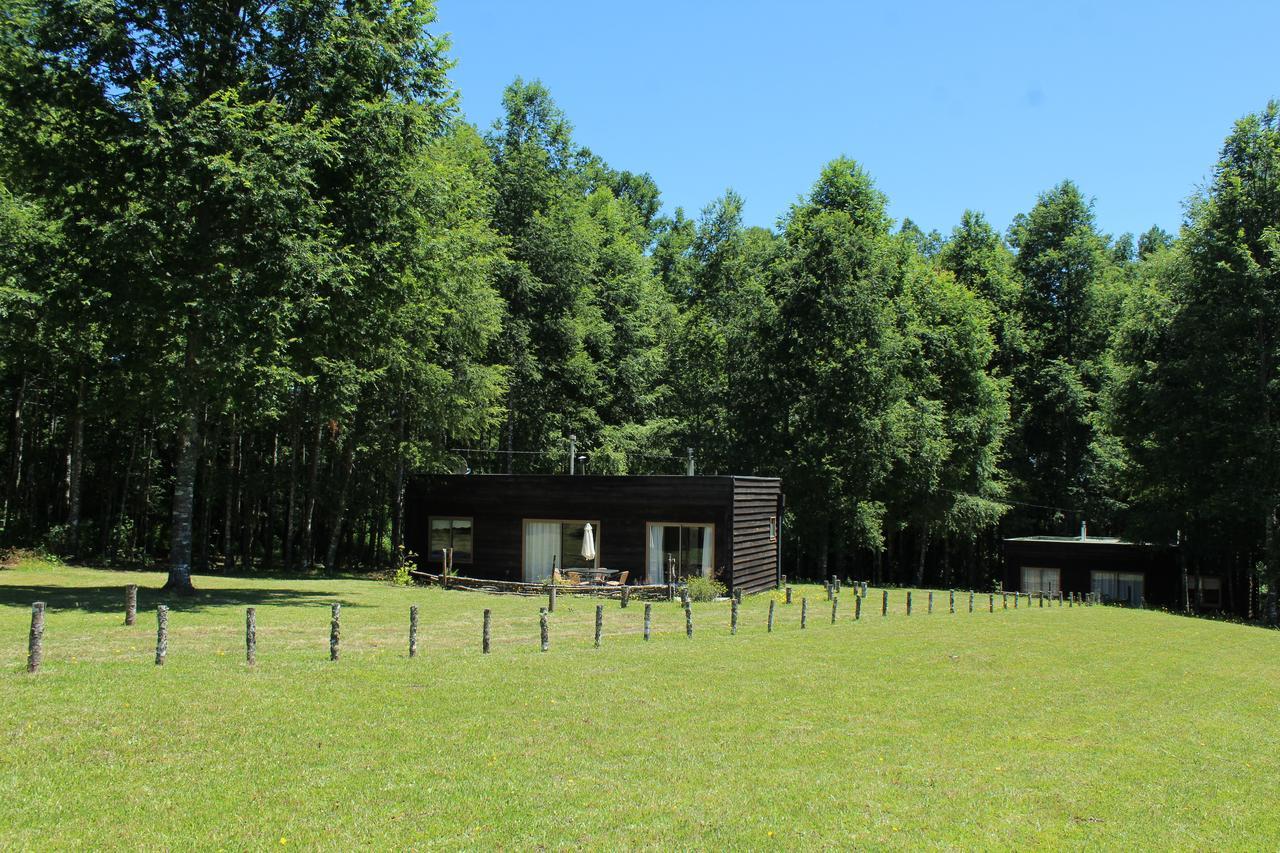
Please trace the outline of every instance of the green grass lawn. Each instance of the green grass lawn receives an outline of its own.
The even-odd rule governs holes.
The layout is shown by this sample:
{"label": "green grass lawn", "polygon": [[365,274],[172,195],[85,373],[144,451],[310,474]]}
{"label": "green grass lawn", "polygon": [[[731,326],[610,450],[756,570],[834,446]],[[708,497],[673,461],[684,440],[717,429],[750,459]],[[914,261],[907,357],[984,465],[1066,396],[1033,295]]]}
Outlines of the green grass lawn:
{"label": "green grass lawn", "polygon": [[[591,648],[595,600],[561,598],[552,620],[550,653],[538,652],[538,599],[394,586],[364,579],[196,578],[202,594],[193,601],[172,600],[167,665],[153,665],[159,575],[27,564],[0,573],[0,846],[11,847],[468,847],[1014,847],[1275,848],[1280,837],[1280,634],[1254,628],[1102,607],[967,612],[967,597],[950,616],[942,593],[931,616],[918,592],[915,616],[904,616],[902,591],[891,592],[890,617],[880,618],[878,590],[858,623],[847,589],[836,626],[819,588],[797,588],[796,605],[779,605],[775,633],[765,633],[766,595],[744,601],[739,635],[730,637],[728,603],[695,604],[695,638],[687,640],[678,604],[655,603],[653,641],[641,640],[642,603],[607,602],[603,648]],[[24,673],[30,602],[48,601],[44,669],[34,677]],[[343,659],[328,661],[329,603],[343,603]],[[258,666],[245,666],[244,606],[257,606]],[[123,626],[123,585],[142,584],[138,625]],[[408,605],[421,607],[421,655],[407,658]],[[493,609],[493,654],[480,654],[482,609]],[[799,630],[799,594],[809,596],[809,627]]]}

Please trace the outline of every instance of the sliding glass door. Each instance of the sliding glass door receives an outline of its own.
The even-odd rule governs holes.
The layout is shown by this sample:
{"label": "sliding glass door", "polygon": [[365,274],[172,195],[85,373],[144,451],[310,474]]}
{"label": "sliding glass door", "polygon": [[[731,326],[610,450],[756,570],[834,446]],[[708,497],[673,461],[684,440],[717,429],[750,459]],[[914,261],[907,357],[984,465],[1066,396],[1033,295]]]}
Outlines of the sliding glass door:
{"label": "sliding glass door", "polygon": [[714,525],[682,524],[652,522],[647,525],[647,582],[653,584],[676,582],[695,575],[711,576],[714,556]]}
{"label": "sliding glass door", "polygon": [[[523,532],[523,578],[525,582],[537,583],[545,581],[551,576],[553,569],[569,570],[586,567],[596,568],[600,567],[601,527],[599,521],[574,520],[525,520]],[[594,552],[591,558],[583,556],[586,534],[586,526],[591,524]]]}

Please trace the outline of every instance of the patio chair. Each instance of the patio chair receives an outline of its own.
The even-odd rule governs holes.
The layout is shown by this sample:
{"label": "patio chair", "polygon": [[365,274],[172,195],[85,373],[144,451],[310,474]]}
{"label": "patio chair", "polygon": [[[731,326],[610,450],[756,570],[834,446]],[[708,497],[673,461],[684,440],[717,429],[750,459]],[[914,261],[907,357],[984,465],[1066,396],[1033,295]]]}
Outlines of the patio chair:
{"label": "patio chair", "polygon": [[566,579],[570,585],[578,585],[582,583],[582,577],[580,572],[572,571],[566,571]]}
{"label": "patio chair", "polygon": [[624,585],[627,583],[629,576],[629,570],[623,570],[619,575],[617,580],[606,581],[606,585],[619,587]]}

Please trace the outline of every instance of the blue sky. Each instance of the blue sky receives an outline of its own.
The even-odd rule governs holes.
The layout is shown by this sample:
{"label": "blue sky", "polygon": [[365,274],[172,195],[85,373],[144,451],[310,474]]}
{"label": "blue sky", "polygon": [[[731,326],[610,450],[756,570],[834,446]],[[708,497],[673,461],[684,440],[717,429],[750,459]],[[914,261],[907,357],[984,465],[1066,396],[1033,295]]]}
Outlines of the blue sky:
{"label": "blue sky", "polygon": [[1095,200],[1099,226],[1108,233],[1139,232],[1154,224],[1176,231],[1185,199],[1205,181],[1234,120],[1280,96],[1279,2],[985,3],[685,2],[515,2],[440,0],[438,30],[451,33],[457,66],[453,73],[467,118],[486,129],[499,114],[501,89],[516,76],[543,80],[575,126],[575,138],[618,168],[649,172],[659,184],[668,212],[678,205],[692,215],[730,186],[745,198],[747,223],[768,226],[811,186],[823,164],[842,153],[860,161],[889,197],[891,215],[948,233],[966,207],[981,210],[1001,230],[1040,193],[1068,176]]}

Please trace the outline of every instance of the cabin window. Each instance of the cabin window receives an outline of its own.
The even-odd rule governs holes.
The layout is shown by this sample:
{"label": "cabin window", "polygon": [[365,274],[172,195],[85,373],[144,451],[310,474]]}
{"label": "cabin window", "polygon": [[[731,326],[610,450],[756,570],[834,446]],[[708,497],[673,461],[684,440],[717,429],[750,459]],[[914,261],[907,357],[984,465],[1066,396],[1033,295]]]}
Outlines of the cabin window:
{"label": "cabin window", "polygon": [[1144,574],[1135,573],[1093,570],[1091,574],[1091,589],[1105,602],[1116,602],[1134,605],[1142,604],[1144,596]]}
{"label": "cabin window", "polygon": [[1056,568],[1027,567],[1022,568],[1022,579],[1021,592],[1041,592],[1055,597],[1060,589],[1060,570]]}
{"label": "cabin window", "polygon": [[655,522],[649,522],[647,526],[646,566],[648,583],[657,584],[677,582],[694,575],[711,577],[714,553],[714,525]]}
{"label": "cabin window", "polygon": [[473,541],[473,519],[468,517],[430,517],[430,561],[443,561],[443,551],[447,548],[453,549],[454,562],[472,563]]}
{"label": "cabin window", "polygon": [[[599,520],[539,520],[524,520],[523,535],[523,580],[533,583],[546,581],[551,576],[553,568],[571,572],[576,568],[600,568],[601,528]],[[590,529],[592,548],[587,548],[588,525]]]}
{"label": "cabin window", "polygon": [[776,542],[778,538],[778,532],[777,517],[772,515],[769,519],[769,542]]}

